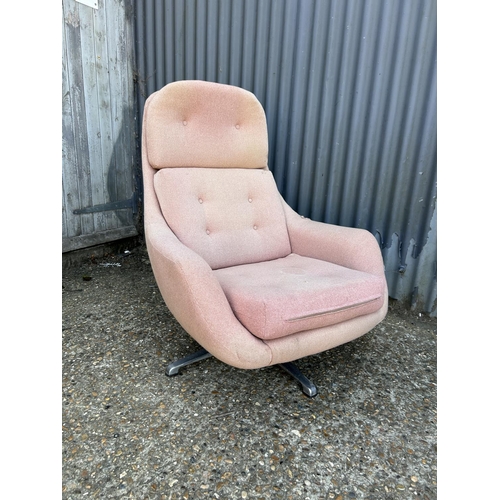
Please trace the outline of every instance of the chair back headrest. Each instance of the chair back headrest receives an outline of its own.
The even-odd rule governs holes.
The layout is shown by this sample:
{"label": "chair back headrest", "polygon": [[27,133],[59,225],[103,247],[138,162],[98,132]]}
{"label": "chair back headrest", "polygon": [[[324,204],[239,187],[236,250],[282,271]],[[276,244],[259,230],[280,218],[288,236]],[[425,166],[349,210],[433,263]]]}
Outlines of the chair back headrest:
{"label": "chair back headrest", "polygon": [[147,99],[143,128],[148,161],[151,166],[157,169],[175,167],[267,168],[268,150],[267,123],[264,110],[254,94],[239,87],[203,81],[192,80],[173,82],[154,93]]}

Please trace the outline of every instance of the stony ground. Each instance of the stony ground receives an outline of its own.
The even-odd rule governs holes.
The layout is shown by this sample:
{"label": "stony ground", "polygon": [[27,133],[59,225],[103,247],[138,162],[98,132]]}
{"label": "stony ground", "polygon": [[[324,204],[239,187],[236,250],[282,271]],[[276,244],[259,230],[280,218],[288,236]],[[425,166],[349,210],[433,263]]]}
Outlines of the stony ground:
{"label": "stony ground", "polygon": [[248,371],[233,368],[211,357],[170,378],[165,375],[166,366],[172,361],[199,349],[168,312],[159,293],[144,248],[139,246],[126,253],[90,258],[63,270],[62,471],[62,498],[208,499],[437,499],[436,400],[436,320],[392,304],[386,320],[368,334],[336,349],[297,361],[297,365],[317,385],[319,395],[311,400],[303,395],[297,383],[279,367]]}

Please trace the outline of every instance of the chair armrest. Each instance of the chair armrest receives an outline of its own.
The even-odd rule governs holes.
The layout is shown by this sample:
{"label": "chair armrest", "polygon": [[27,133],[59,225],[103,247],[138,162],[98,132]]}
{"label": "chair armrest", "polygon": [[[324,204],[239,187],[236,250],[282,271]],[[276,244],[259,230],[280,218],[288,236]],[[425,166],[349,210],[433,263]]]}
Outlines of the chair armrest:
{"label": "chair armrest", "polygon": [[269,347],[263,342],[255,337],[242,326],[235,316],[219,283],[208,263],[179,240],[164,221],[157,220],[151,221],[145,226],[148,252],[157,284],[168,308],[184,329],[203,347],[223,362],[241,368],[256,368],[270,365],[272,358]]}
{"label": "chair armrest", "polygon": [[300,255],[319,259],[334,263],[349,268],[380,276],[384,276],[384,265],[380,248],[376,239],[368,230],[341,226],[319,222],[300,216],[283,200],[284,209],[287,223],[292,252]]}

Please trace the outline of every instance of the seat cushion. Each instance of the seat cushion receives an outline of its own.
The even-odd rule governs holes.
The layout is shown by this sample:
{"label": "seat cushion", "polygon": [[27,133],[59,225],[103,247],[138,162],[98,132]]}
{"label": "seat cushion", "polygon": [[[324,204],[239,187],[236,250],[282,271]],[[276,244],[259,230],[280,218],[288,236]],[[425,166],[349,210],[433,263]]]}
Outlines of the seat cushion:
{"label": "seat cushion", "polygon": [[279,258],[290,254],[291,250],[283,207],[272,173],[266,169],[210,168],[165,168],[156,172],[154,179],[154,188],[165,220],[180,241],[204,258],[213,269]]}
{"label": "seat cushion", "polygon": [[280,338],[297,332],[331,325],[377,311],[383,304],[385,281],[382,277],[350,269],[324,261],[292,254],[286,257],[264,262],[243,265],[216,270],[215,274],[238,320],[255,336],[265,340]]}

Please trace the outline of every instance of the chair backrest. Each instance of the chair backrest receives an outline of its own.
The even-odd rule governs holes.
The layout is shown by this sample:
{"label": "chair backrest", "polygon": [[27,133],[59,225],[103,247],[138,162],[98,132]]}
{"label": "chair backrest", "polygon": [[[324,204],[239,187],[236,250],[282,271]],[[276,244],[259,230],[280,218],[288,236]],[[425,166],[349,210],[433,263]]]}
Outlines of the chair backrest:
{"label": "chair backrest", "polygon": [[266,168],[268,155],[267,123],[264,111],[260,103],[252,93],[238,87],[196,80],[174,82],[167,85],[151,96],[145,126],[145,133],[149,163],[153,168],[178,167],[193,167]]}
{"label": "chair backrest", "polygon": [[200,81],[179,81],[168,85],[151,96],[149,100],[143,128],[148,162],[157,171],[154,176],[154,189],[162,214],[170,228],[182,242],[203,257],[213,269],[279,258],[290,254],[291,250],[282,202],[273,177],[267,166],[268,145],[266,120],[264,110],[253,94],[238,87]]}

